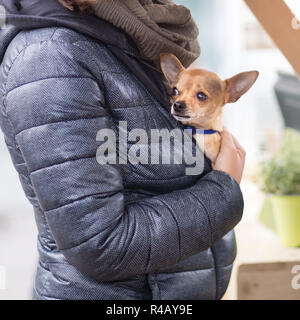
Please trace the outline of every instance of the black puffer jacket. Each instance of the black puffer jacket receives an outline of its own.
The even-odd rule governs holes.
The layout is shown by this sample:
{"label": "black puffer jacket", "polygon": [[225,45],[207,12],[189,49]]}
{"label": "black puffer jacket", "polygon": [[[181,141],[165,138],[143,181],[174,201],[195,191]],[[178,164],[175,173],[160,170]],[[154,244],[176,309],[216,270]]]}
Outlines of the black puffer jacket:
{"label": "black puffer jacket", "polygon": [[[205,162],[204,172],[198,176],[186,176],[186,165],[100,165],[96,160],[96,151],[100,144],[96,140],[97,132],[105,127],[117,131],[119,121],[127,121],[128,129],[143,128],[148,134],[151,129],[174,129],[179,125],[162,105],[165,98],[160,76],[137,59],[138,53],[127,36],[95,17],[77,17],[62,8],[53,0],[42,1],[24,0],[22,12],[18,12],[13,5],[14,1],[5,1],[6,8],[17,15],[7,16],[11,23],[19,23],[18,28],[6,27],[0,34],[0,54],[3,58],[0,71],[0,121],[11,156],[27,197],[33,206],[39,233],[38,239],[39,261],[34,289],[34,297],[40,299],[220,299],[227,287],[236,251],[233,228],[241,219],[243,208],[243,198],[238,184],[225,173],[211,170],[209,162]],[[99,39],[99,30],[104,31]],[[92,32],[97,27],[97,35]]]}

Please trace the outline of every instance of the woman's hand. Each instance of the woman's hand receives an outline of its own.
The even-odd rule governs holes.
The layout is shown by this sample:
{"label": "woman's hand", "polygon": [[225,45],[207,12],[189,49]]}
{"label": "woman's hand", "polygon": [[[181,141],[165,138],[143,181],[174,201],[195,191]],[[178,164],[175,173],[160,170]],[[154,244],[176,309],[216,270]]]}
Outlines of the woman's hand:
{"label": "woman's hand", "polygon": [[222,140],[220,152],[212,168],[215,170],[223,171],[227,173],[232,177],[240,184],[242,177],[244,169],[246,154],[245,150],[242,147],[234,136],[228,131],[225,128],[221,135]]}

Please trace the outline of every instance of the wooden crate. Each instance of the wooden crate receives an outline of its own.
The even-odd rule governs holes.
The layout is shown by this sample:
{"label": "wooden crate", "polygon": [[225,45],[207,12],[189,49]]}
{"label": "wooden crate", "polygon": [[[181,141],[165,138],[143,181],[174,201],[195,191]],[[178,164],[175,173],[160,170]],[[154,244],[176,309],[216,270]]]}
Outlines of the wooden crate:
{"label": "wooden crate", "polygon": [[243,264],[239,266],[237,278],[238,300],[300,300],[300,261],[296,262],[261,263],[257,264]]}

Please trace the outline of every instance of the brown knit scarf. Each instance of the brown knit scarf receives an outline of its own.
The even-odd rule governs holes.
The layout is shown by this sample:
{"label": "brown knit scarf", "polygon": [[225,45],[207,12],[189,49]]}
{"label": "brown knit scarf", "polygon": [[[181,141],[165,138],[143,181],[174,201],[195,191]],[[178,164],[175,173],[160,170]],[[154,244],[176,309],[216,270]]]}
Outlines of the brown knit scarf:
{"label": "brown knit scarf", "polygon": [[197,39],[199,31],[196,24],[191,15],[190,10],[183,6],[174,4],[173,0],[98,0],[94,6],[94,14],[120,28],[130,35],[137,45],[142,55],[154,62],[157,67],[159,65],[160,53],[165,52],[172,53],[178,57],[186,68],[200,56],[200,48]]}

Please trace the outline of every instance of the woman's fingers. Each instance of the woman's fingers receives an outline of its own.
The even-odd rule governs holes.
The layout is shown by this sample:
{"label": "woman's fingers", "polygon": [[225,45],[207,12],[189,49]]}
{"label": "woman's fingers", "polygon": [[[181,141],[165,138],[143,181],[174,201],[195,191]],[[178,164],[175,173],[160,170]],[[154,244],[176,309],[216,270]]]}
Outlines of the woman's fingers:
{"label": "woman's fingers", "polygon": [[246,152],[235,137],[226,129],[221,133],[222,142],[221,140],[221,147],[220,152],[217,158],[213,167],[215,171],[216,170],[224,171],[230,175],[240,184],[242,177],[244,168]]}
{"label": "woman's fingers", "polygon": [[222,141],[221,148],[225,148],[226,146],[233,147],[234,144],[233,137],[229,131],[226,130],[228,129],[224,129],[221,133]]}
{"label": "woman's fingers", "polygon": [[241,155],[246,156],[246,152],[245,150],[241,145],[237,139],[234,135],[231,135],[234,143],[237,149],[241,154]]}

